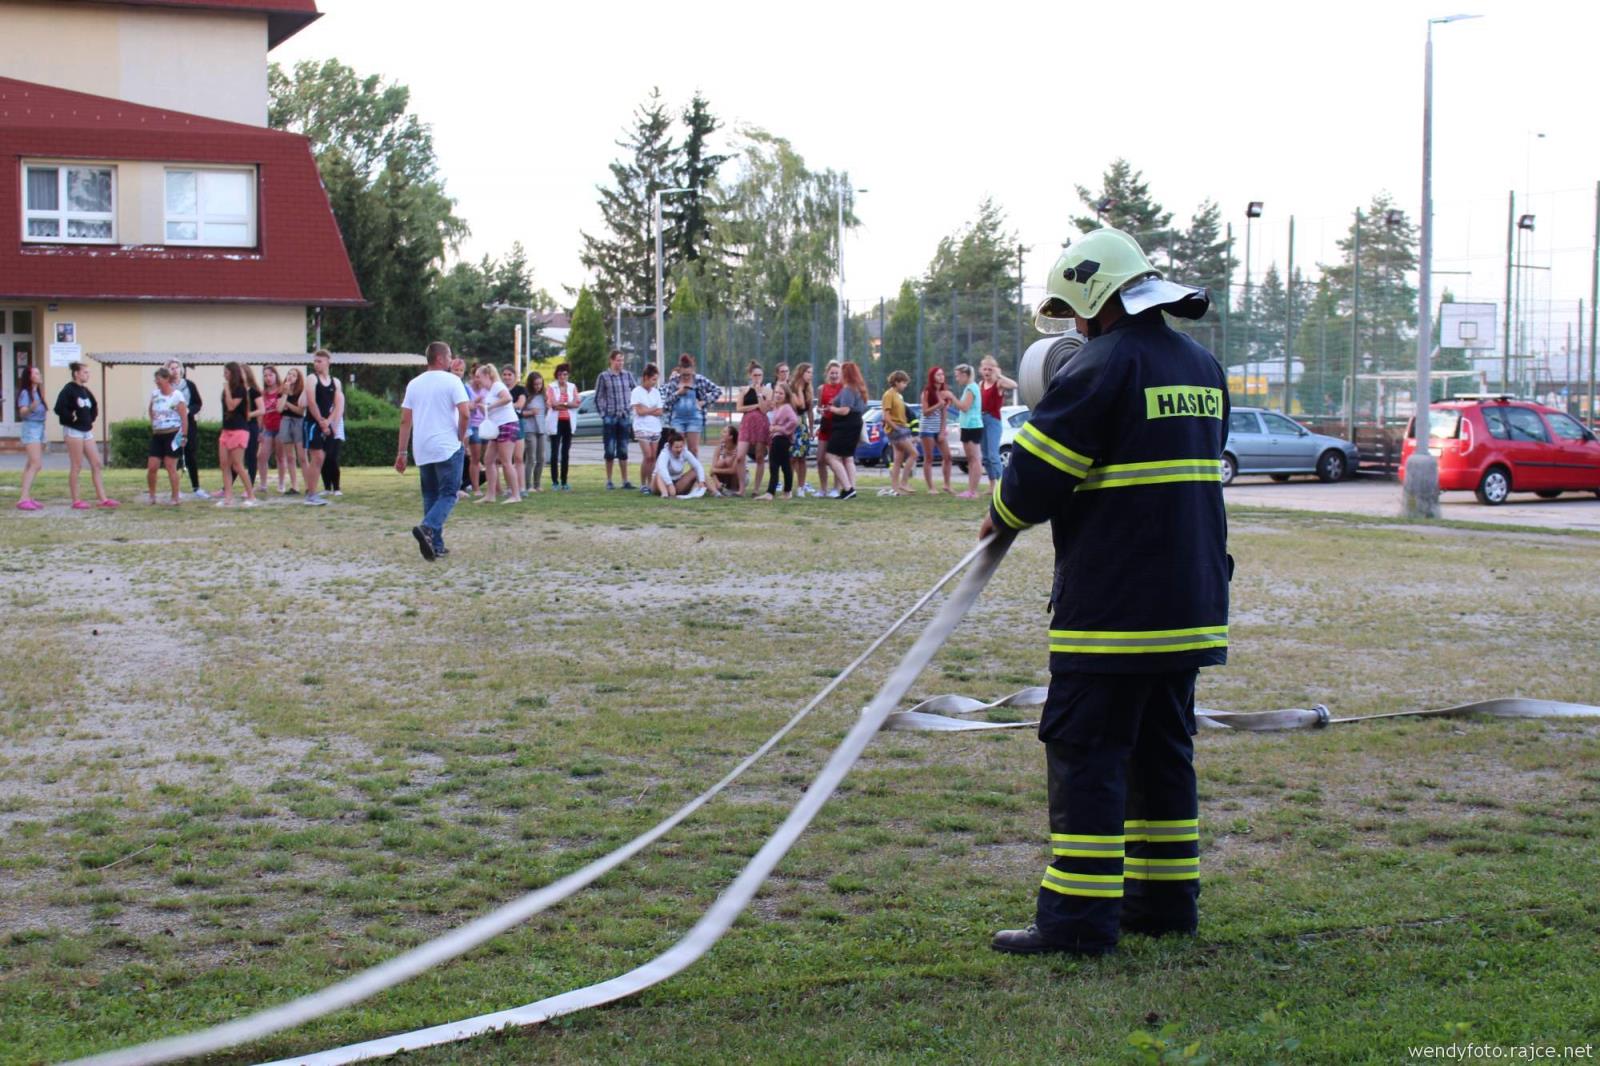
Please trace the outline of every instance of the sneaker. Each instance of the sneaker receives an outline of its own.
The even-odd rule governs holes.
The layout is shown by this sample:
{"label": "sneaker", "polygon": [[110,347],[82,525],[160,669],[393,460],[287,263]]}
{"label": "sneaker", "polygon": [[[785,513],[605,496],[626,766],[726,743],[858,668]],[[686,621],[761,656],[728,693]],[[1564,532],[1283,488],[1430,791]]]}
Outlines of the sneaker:
{"label": "sneaker", "polygon": [[686,499],[693,499],[702,497],[706,495],[706,488],[703,486],[697,486],[689,492],[679,497]]}
{"label": "sneaker", "polygon": [[329,494],[336,497],[342,497],[342,490],[334,489]]}
{"label": "sneaker", "polygon": [[606,488],[608,491],[613,490],[617,487],[615,485],[612,481],[608,480],[606,483]]}
{"label": "sneaker", "polygon": [[838,495],[838,498],[842,500],[847,500],[855,498],[857,494],[855,489],[851,488]]}
{"label": "sneaker", "polygon": [[328,505],[328,502],[319,496],[311,495],[307,495],[303,501],[304,505],[320,507]]}
{"label": "sneaker", "polygon": [[442,557],[451,553],[448,548],[441,544],[436,544],[434,547],[435,556]]}
{"label": "sneaker", "polygon": [[254,508],[258,506],[258,501],[253,498],[246,498],[240,506],[247,508]]}
{"label": "sneaker", "polygon": [[649,495],[651,490],[648,486],[641,486],[638,490],[641,494],[645,495]]}
{"label": "sneaker", "polygon": [[196,488],[193,493],[194,498],[205,500],[211,498],[211,495],[202,488]]}
{"label": "sneaker", "polygon": [[432,561],[437,557],[438,551],[433,542],[431,531],[426,527],[419,525],[414,527],[411,532],[418,544],[420,553],[425,560]]}
{"label": "sneaker", "polygon": [[231,507],[233,504],[230,498],[225,497],[215,502],[214,507],[221,508]]}
{"label": "sneaker", "polygon": [[300,495],[300,491],[295,488],[291,487],[283,492],[284,495],[291,496],[295,496]]}
{"label": "sneaker", "polygon": [[835,499],[840,497],[840,492],[836,489],[830,490],[823,494],[823,498]]}
{"label": "sneaker", "polygon": [[622,485],[622,490],[632,490],[637,487],[629,481],[625,479]]}

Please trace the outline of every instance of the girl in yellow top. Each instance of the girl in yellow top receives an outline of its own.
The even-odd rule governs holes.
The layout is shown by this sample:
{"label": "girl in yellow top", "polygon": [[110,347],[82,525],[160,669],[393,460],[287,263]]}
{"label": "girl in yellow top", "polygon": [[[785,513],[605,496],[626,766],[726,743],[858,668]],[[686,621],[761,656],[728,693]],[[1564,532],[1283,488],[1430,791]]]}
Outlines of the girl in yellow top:
{"label": "girl in yellow top", "polygon": [[888,387],[882,396],[882,413],[884,429],[893,452],[891,475],[891,493],[898,496],[911,495],[909,480],[915,468],[915,448],[902,391],[909,382],[909,377],[904,371],[895,371],[888,377]]}

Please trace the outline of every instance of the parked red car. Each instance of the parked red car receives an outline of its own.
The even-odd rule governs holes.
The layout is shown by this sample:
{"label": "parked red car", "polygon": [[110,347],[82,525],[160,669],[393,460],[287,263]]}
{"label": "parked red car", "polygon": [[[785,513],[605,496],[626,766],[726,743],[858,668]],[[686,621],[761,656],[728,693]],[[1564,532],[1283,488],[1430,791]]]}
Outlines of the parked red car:
{"label": "parked red car", "polygon": [[[1565,413],[1532,402],[1497,396],[1464,396],[1430,406],[1429,425],[1430,451],[1438,458],[1441,490],[1473,490],[1481,503],[1492,506],[1504,502],[1511,492],[1533,492],[1542,498],[1555,498],[1565,491],[1591,491],[1600,497],[1600,443],[1596,434]],[[1407,429],[1402,451],[1401,476],[1403,482],[1405,462],[1415,449],[1414,422]]]}

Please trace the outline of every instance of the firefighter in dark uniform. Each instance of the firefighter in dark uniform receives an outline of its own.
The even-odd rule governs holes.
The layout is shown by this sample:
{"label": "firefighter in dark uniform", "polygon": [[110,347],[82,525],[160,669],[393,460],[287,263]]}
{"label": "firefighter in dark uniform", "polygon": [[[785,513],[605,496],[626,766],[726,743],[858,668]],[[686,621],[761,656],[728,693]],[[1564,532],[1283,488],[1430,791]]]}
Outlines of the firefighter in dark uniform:
{"label": "firefighter in dark uniform", "polygon": [[1130,235],[1106,227],[1072,242],[1055,266],[1036,319],[1042,331],[1059,333],[1074,326],[1088,341],[1053,378],[1017,438],[981,533],[1051,522],[1056,559],[1051,595],[1050,686],[1038,733],[1046,747],[1051,847],[1032,926],[996,933],[992,947],[1003,952],[1100,954],[1113,950],[1123,932],[1153,935],[1195,932],[1199,891],[1198,806],[1193,764],[1194,694],[1198,668],[1226,662],[1230,570],[1219,468],[1230,412],[1225,373],[1208,350],[1167,324],[1162,313],[1198,319],[1209,305],[1206,291],[1165,281]]}

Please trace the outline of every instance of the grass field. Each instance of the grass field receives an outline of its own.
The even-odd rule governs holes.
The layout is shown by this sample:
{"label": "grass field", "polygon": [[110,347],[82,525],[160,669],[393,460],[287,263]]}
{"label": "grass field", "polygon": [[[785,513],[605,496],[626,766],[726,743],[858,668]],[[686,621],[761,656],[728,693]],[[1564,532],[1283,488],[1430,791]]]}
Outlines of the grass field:
{"label": "grass field", "polygon": [[[579,469],[577,491],[516,506],[460,506],[450,525],[451,558],[424,565],[408,532],[417,504],[415,475],[351,470],[344,500],[326,509],[272,505],[250,512],[126,505],[118,514],[0,513],[0,588],[9,652],[0,680],[0,1063],[42,1063],[209,1024],[321,987],[580,866],[666,815],[750,752],[970,545],[981,510],[954,499],[670,503],[600,490],[593,468]],[[1118,955],[1096,961],[1004,958],[986,947],[993,929],[1027,921],[1047,848],[1041,751],[1030,733],[882,736],[729,936],[688,973],[633,1000],[527,1031],[410,1056],[415,1063],[1034,1062],[1394,1063],[1421,1044],[1600,1044],[1600,722],[1404,719],[1291,735],[1201,734],[1202,934],[1192,941],[1128,940]],[[1600,704],[1600,538],[1235,510],[1232,664],[1201,677],[1201,702],[1234,711],[1327,703],[1339,716],[1515,694]],[[906,635],[728,793],[625,869],[468,957],[354,1008],[211,1062],[256,1062],[524,1003],[635,967],[679,937],[774,828],[911,638]],[[1043,680],[1050,539],[1038,530],[1021,538],[983,599],[915,691],[996,697]],[[112,491],[129,502],[143,478],[117,472]],[[48,475],[41,496],[64,496],[64,475]]]}

